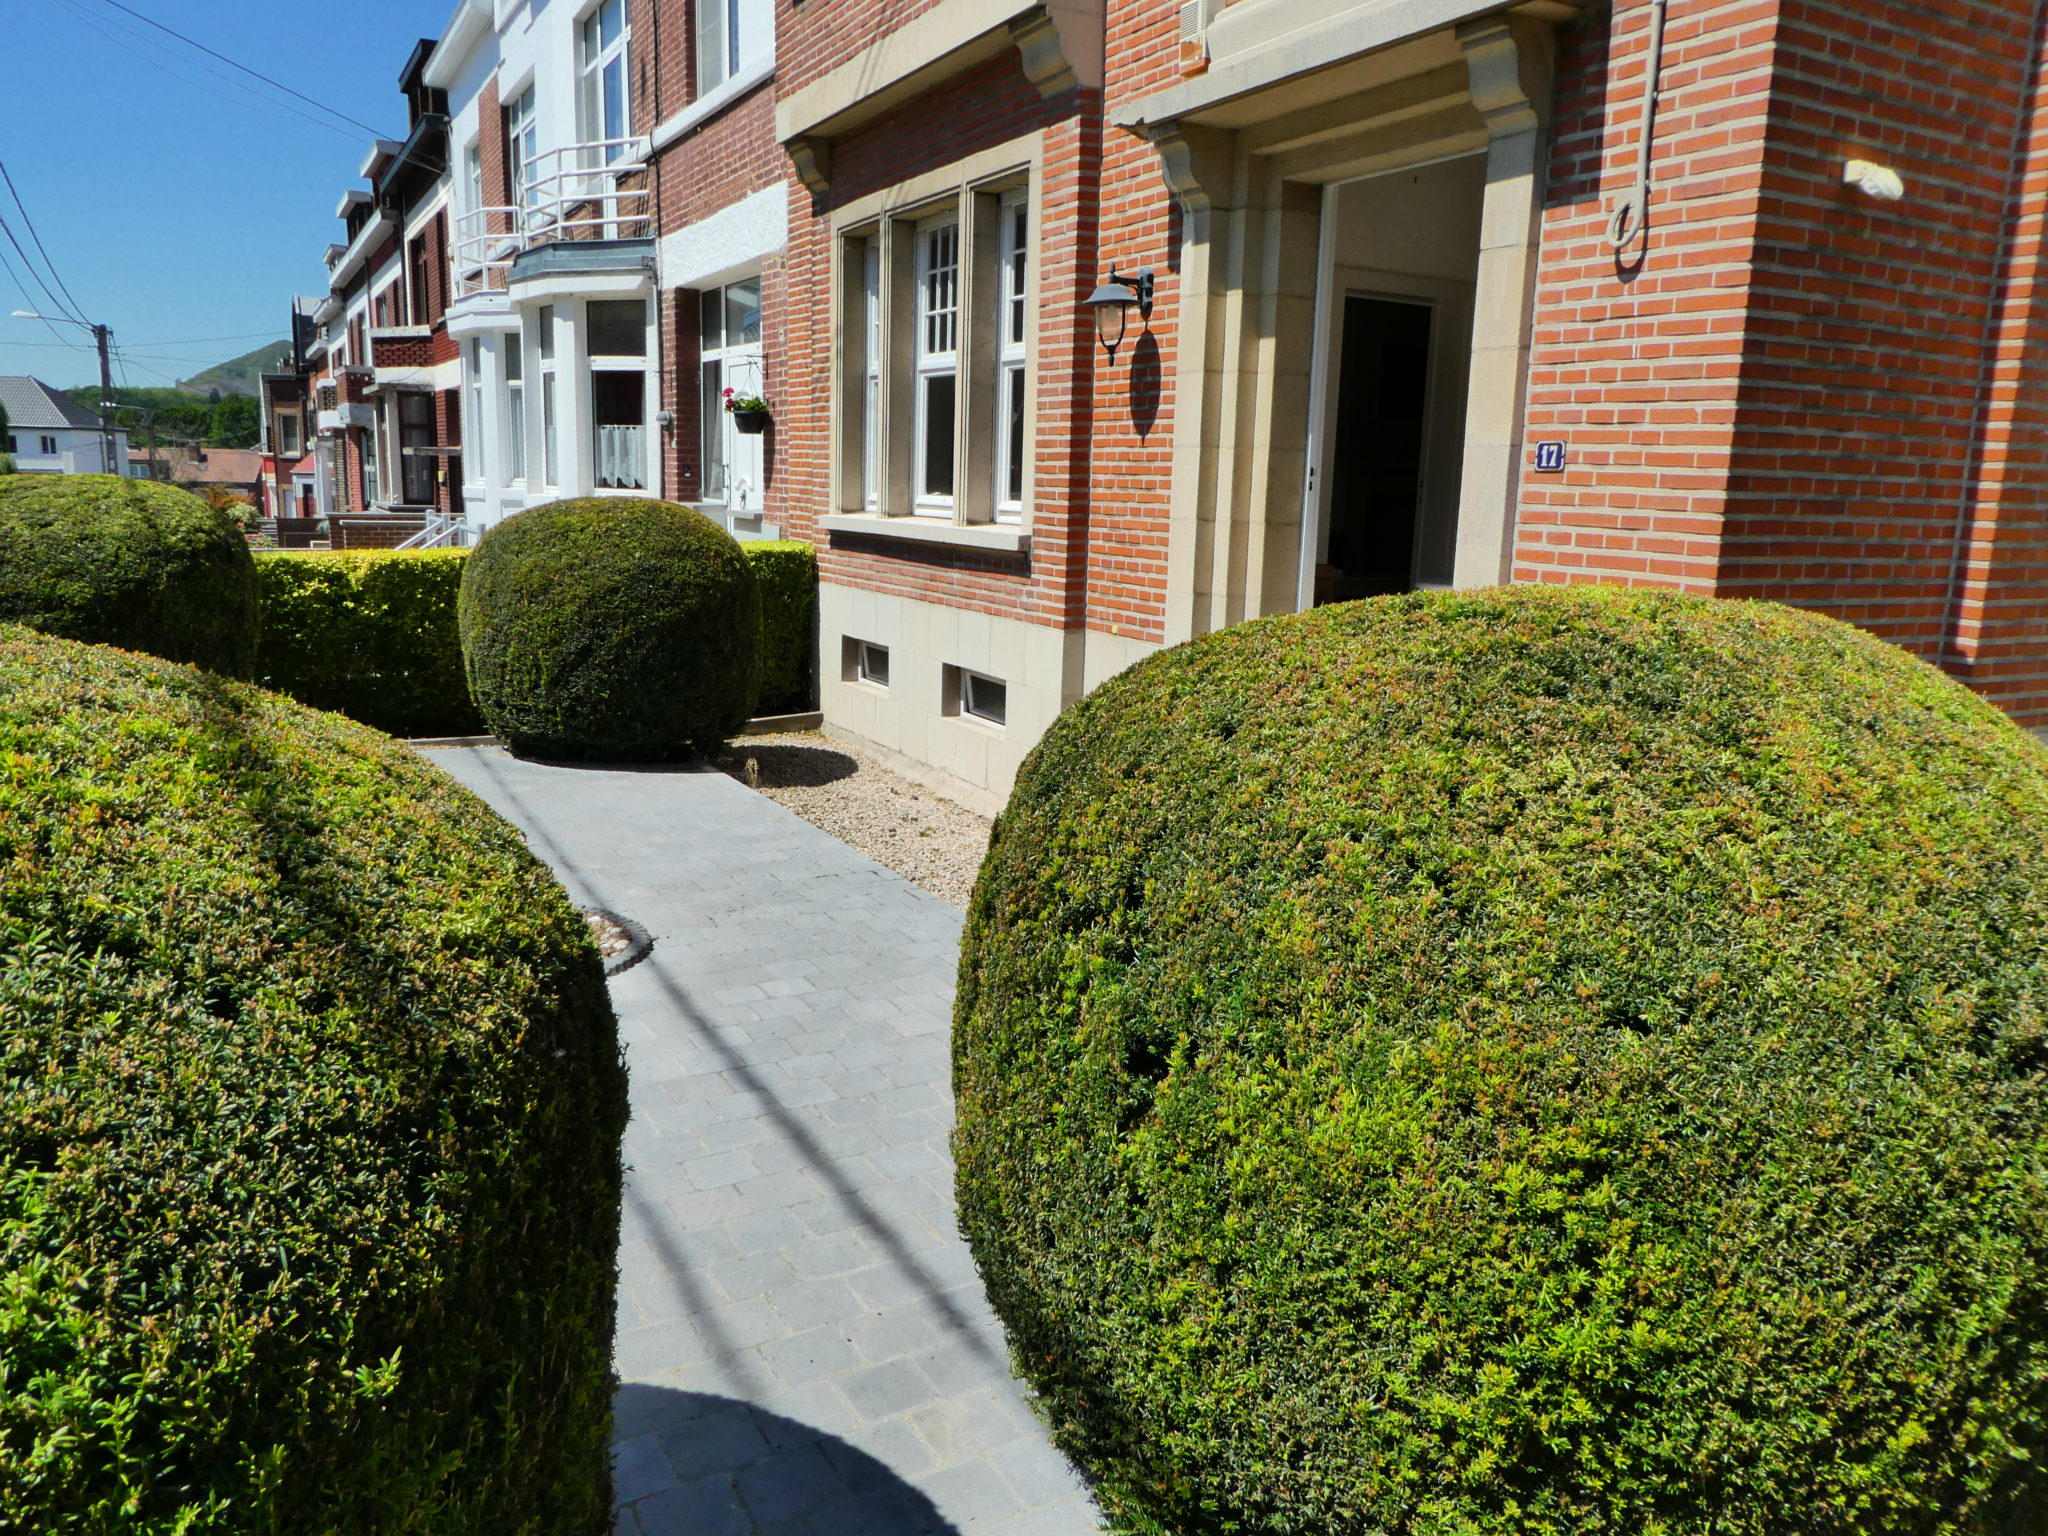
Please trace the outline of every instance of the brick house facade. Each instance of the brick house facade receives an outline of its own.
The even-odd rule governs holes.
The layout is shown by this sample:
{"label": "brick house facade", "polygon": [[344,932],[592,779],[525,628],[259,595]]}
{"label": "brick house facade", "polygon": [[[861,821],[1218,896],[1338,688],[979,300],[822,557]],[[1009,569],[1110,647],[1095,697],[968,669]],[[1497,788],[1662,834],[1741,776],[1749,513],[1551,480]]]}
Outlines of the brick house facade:
{"label": "brick house facade", "polygon": [[[1770,598],[1834,612],[1950,667],[2034,728],[2048,728],[2048,560],[2040,248],[2048,156],[2039,7],[2010,0],[1230,0],[607,0],[550,10],[464,0],[418,78],[448,95],[448,336],[461,382],[439,426],[451,444],[468,405],[462,508],[477,526],[558,494],[661,494],[701,506],[745,537],[792,534],[820,548],[820,697],[827,724],[973,803],[999,803],[1022,757],[1062,706],[1152,649],[1252,617],[1412,586],[1601,581]],[[1114,355],[1097,342],[1094,297],[1114,272],[1135,300]],[[768,398],[773,425],[751,437],[717,408],[726,388]],[[638,315],[646,330],[630,356],[589,350]]]}

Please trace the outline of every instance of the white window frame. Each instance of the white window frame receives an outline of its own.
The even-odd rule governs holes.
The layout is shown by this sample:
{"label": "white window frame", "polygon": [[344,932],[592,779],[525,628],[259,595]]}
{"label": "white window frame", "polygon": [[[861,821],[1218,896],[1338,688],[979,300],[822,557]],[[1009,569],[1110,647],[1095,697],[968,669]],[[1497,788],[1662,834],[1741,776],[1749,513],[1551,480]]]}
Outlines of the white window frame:
{"label": "white window frame", "polygon": [[464,211],[471,214],[480,214],[486,203],[481,138],[470,141],[464,151],[465,181],[467,205]]}
{"label": "white window frame", "polygon": [[[723,406],[723,390],[729,386],[739,393],[764,394],[765,366],[762,337],[761,278],[745,275],[699,293],[700,500],[756,516],[760,511],[765,487],[750,484],[735,502],[732,470],[741,453],[738,429]],[[752,289],[755,318],[750,341],[743,326],[736,337],[731,323],[736,286]],[[720,320],[715,345],[705,320],[706,310],[715,310]],[[723,480],[714,484],[714,466]]]}
{"label": "white window frame", "polygon": [[482,342],[472,336],[465,349],[464,364],[468,378],[468,387],[463,401],[464,419],[461,425],[464,444],[463,465],[465,484],[487,484],[489,462],[486,450],[485,385]]}
{"label": "white window frame", "polygon": [[697,28],[697,95],[700,99],[758,64],[774,58],[774,0],[698,0],[695,7]]}
{"label": "white window frame", "polygon": [[[584,425],[586,450],[591,456],[594,483],[602,463],[596,419],[599,375],[636,374],[640,377],[640,421],[609,424],[615,427],[629,427],[639,431],[637,465],[632,471],[638,485],[606,487],[598,484],[597,489],[645,491],[655,485],[652,457],[654,434],[648,426],[648,379],[654,344],[649,329],[653,304],[647,297],[618,297],[584,300],[582,315],[587,349]],[[600,353],[596,351],[597,326],[591,311],[598,304],[632,304],[639,308],[641,324],[635,353]]]}
{"label": "white window frame", "polygon": [[[916,252],[912,406],[914,426],[911,509],[916,515],[952,518],[959,499],[961,458],[958,424],[962,377],[960,344],[963,315],[962,225],[956,208],[941,216],[923,221],[916,226]],[[936,491],[928,477],[937,433],[943,433],[950,448],[950,471],[945,489]],[[932,419],[933,386],[943,379],[951,384],[945,421]]]}
{"label": "white window frame", "polygon": [[863,314],[861,320],[863,338],[861,480],[863,505],[870,511],[879,510],[881,501],[881,478],[884,471],[881,433],[883,326],[882,289],[882,253],[879,239],[870,238],[861,242]]}
{"label": "white window frame", "polygon": [[541,306],[538,315],[538,346],[542,402],[542,461],[543,483],[547,490],[558,489],[560,482],[559,392],[557,378],[554,305]]}
{"label": "white window frame", "polygon": [[523,335],[516,331],[505,333],[500,344],[501,374],[504,404],[503,441],[507,484],[515,486],[524,486],[527,474]]}
{"label": "white window frame", "polygon": [[507,168],[512,199],[515,206],[530,210],[536,206],[539,198],[538,179],[539,136],[535,86],[530,84],[513,101],[507,109]]}
{"label": "white window frame", "polygon": [[[1007,682],[963,667],[952,668],[955,675],[954,684],[957,694],[957,712],[961,717],[972,720],[985,728],[999,731],[1007,729]],[[987,713],[986,706],[976,707],[977,684],[1002,690],[1000,714]]]}
{"label": "white window frame", "polygon": [[[610,164],[624,157],[632,129],[630,48],[631,34],[630,9],[625,0],[602,0],[577,22],[577,104],[579,136],[585,145],[604,143],[604,150],[591,157],[591,164]],[[618,31],[608,40],[603,36],[605,21],[616,17]]]}
{"label": "white window frame", "polygon": [[1025,500],[1030,490],[1030,284],[1030,205],[1028,189],[1021,187],[1002,193],[998,201],[998,265],[996,291],[994,470],[991,504],[997,521],[1021,522]]}

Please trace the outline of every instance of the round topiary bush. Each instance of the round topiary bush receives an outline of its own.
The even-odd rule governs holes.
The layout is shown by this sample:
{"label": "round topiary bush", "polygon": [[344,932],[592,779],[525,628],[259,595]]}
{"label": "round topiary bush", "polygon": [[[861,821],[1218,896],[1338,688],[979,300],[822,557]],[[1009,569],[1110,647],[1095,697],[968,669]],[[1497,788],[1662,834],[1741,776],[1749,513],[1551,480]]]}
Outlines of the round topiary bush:
{"label": "round topiary bush", "polygon": [[754,574],[733,537],[690,508],[651,499],[593,498],[552,503],[520,513],[487,531],[465,566],[460,597],[460,630],[471,695],[490,729],[517,752],[544,757],[662,761],[711,754],[745,725],[754,703],[760,662],[760,601]]}
{"label": "round topiary bush", "polygon": [[1019,1358],[1124,1530],[1196,1533],[2027,1533],[2048,1518],[2048,754],[1985,703],[1903,652],[1811,614],[1661,595],[1531,589],[1397,598],[1246,625],[1149,659],[1067,712],[1026,763],[971,900],[954,1038],[960,1216]]}
{"label": "round topiary bush", "polygon": [[425,761],[375,732],[251,687],[148,658],[0,626],[0,1530],[46,1532],[585,1534],[608,1531],[610,1364],[625,1080],[600,962],[584,922],[514,830]]}
{"label": "round topiary bush", "polygon": [[241,677],[251,673],[258,634],[258,581],[247,542],[233,522],[188,492],[166,485],[114,475],[0,475],[0,623],[17,623],[70,639],[115,645]]}

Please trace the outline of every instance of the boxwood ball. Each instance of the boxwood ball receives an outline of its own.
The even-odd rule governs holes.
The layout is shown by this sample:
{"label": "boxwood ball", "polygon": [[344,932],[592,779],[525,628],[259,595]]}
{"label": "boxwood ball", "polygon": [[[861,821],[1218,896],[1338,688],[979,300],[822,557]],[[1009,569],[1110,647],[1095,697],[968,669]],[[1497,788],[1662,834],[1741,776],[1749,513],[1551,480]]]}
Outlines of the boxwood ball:
{"label": "boxwood ball", "polygon": [[960,1218],[1019,1359],[1122,1530],[1194,1533],[1662,1533],[2026,1533],[2048,1525],[2048,753],[1986,703],[1906,653],[1828,619],[1775,607],[1650,594],[1530,589],[1400,597],[1249,624],[1148,659],[1067,712],[1026,762],[971,900],[954,1024]]}
{"label": "boxwood ball", "polygon": [[544,757],[661,760],[712,754],[745,725],[755,700],[760,662],[760,600],[754,574],[734,538],[702,515],[682,506],[651,499],[595,498],[552,503],[523,512],[488,530],[468,561],[462,579],[459,623],[471,695],[491,730],[518,752]]}
{"label": "boxwood ball", "polygon": [[0,626],[0,1531],[285,1534],[596,1535],[611,1528],[609,1442],[624,1072],[598,954],[583,919],[514,829],[414,752],[365,727],[181,665]]}
{"label": "boxwood ball", "polygon": [[0,623],[17,623],[70,639],[121,646],[235,676],[250,675],[257,645],[259,600],[256,572],[246,540],[233,520],[189,492],[171,486],[112,475],[0,474]]}

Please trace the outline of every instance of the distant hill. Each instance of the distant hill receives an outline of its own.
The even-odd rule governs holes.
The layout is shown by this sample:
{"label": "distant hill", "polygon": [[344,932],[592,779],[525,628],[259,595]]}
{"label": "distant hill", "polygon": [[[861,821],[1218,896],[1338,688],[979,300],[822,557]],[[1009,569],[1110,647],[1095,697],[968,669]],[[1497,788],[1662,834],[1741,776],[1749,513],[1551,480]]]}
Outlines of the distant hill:
{"label": "distant hill", "polygon": [[260,397],[260,374],[279,371],[281,363],[290,356],[290,342],[281,340],[215,366],[189,379],[180,381],[177,386],[180,390],[204,396],[217,388],[223,395],[236,394]]}

